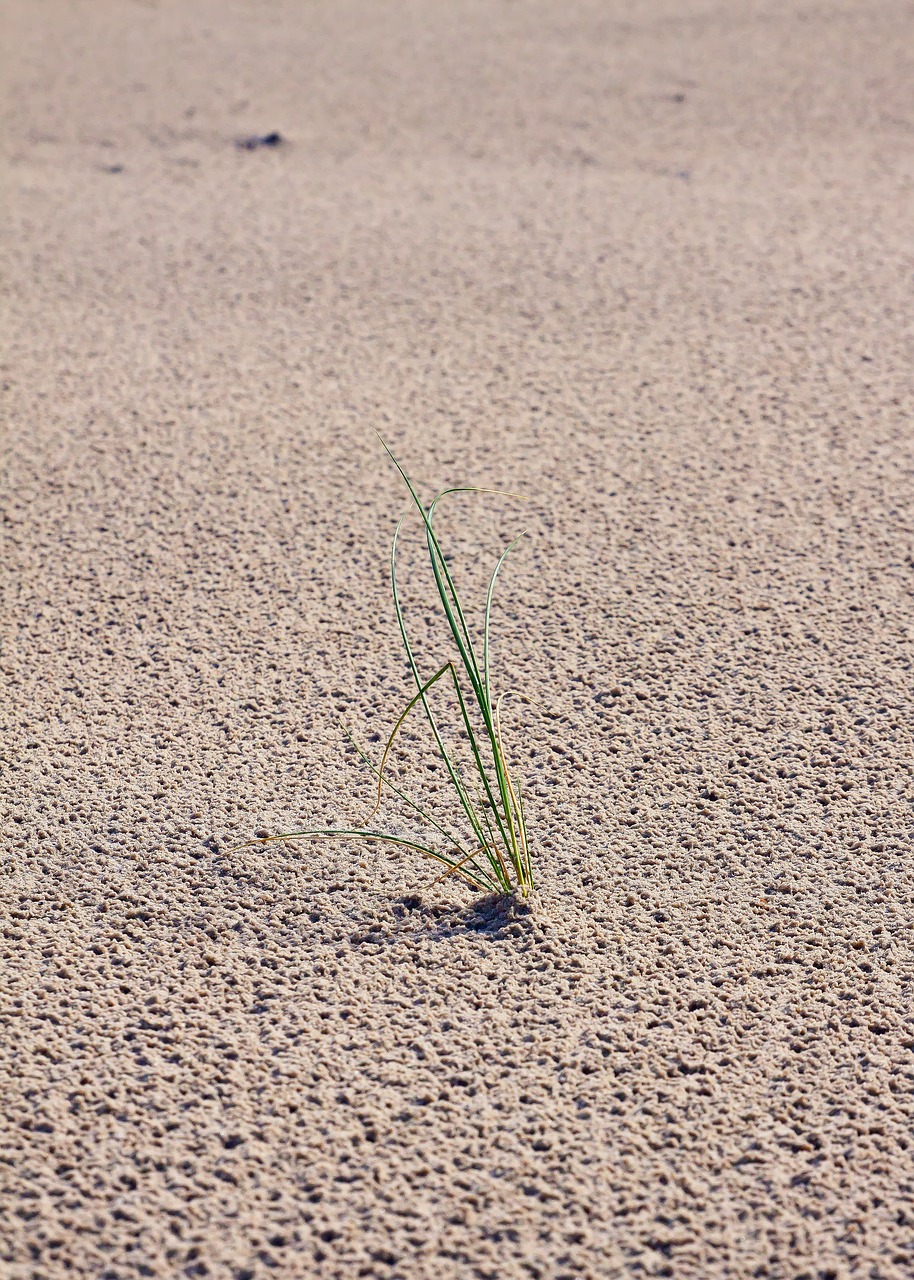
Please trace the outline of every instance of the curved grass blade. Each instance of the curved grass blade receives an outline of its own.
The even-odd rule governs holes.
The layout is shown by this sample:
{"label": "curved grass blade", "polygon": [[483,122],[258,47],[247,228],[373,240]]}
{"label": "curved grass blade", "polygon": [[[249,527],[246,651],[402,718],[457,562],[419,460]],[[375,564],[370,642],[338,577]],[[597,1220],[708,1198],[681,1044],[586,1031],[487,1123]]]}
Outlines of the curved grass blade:
{"label": "curved grass blade", "polygon": [[[458,838],[431,815],[424,810],[415,800],[389,780],[389,778],[383,778],[383,785],[405,802],[421,817],[442,834],[449,843],[462,853],[466,853],[466,849]],[[343,729],[358,754],[373,772],[380,777],[380,771],[360,745],[346,725],[342,724]],[[371,816],[378,810],[374,809]]]}
{"label": "curved grass blade", "polygon": [[458,863],[438,851],[414,841],[387,833],[371,831],[359,828],[322,828],[277,834],[248,841],[234,848],[239,849],[280,841],[309,838],[349,838],[354,837],[406,847],[419,852],[448,867],[450,872],[458,873],[476,888],[485,889],[498,888],[489,881],[484,871],[477,876],[464,870],[467,858]]}
{"label": "curved grass blade", "polygon": [[477,849],[470,854],[460,863],[455,865],[451,868],[443,873],[435,879],[429,887],[434,887],[446,879],[451,875],[459,872],[464,863],[469,861],[480,853],[483,849]]}
{"label": "curved grass blade", "polygon": [[[465,728],[469,738],[479,774],[483,781],[503,837],[504,831],[487,776],[483,765],[479,748],[453,662],[448,661],[418,691],[401,714],[389,737],[379,767],[371,766],[378,777],[378,790],[377,801],[367,821],[374,817],[381,805],[383,785],[387,785],[397,791],[384,775],[384,770],[396,736],[413,707],[422,702],[433,685],[446,673],[451,673]],[[485,806],[481,803],[480,810],[490,838],[480,846],[480,850],[495,850],[497,861],[489,854],[489,859],[494,873],[504,879],[505,886],[510,884],[510,879],[493,832]],[[460,851],[465,852],[459,842],[453,841]],[[414,808],[421,812],[415,802],[411,802]]]}
{"label": "curved grass blade", "polygon": [[[432,519],[437,503],[450,492],[469,491],[453,489],[442,491],[433,501],[427,515],[407,476],[394,460],[407,482],[414,500],[422,514],[427,533],[427,541],[437,588],[448,623],[476,697],[476,701],[483,718],[490,744],[502,811],[492,805],[512,863],[518,874],[518,882],[523,885],[525,877],[521,876],[522,855],[516,830],[509,777],[491,703],[488,682],[481,676],[477,658],[444,554],[433,528]],[[486,625],[487,630],[494,581],[510,546],[496,565],[487,600]],[[474,749],[479,770],[487,791],[491,795],[487,773]],[[454,599],[455,610],[451,609],[447,591]],[[462,697],[458,688],[462,711],[466,714]],[[466,640],[466,647],[462,642],[461,630]],[[526,834],[522,831],[522,842]]]}
{"label": "curved grass blade", "polygon": [[452,487],[441,491],[435,498],[426,512],[411,480],[384,440],[379,434],[379,440],[403,479],[426,528],[426,536],[436,584],[446,617],[471,682],[478,697],[483,694],[479,665],[453,579],[433,526],[434,513],[438,503],[448,494],[460,492],[484,492],[496,494],[505,493],[499,490],[489,490],[471,486]]}
{"label": "curved grass blade", "polygon": [[[484,845],[485,837],[477,815],[462,780],[458,767],[449,754],[446,748],[426,694],[421,692],[421,701],[434,736],[438,750],[453,784],[459,800],[466,814],[478,843]],[[395,531],[391,552],[391,580],[395,611],[408,662],[418,690],[422,691],[423,683],[406,627],[397,579],[396,558],[399,536],[406,516],[399,521]]]}
{"label": "curved grass blade", "polygon": [[383,752],[380,764],[375,771],[378,776],[378,788],[376,805],[369,816],[368,821],[377,813],[382,801],[382,788],[386,781],[382,775],[396,736],[413,707],[420,702],[436,682],[449,670],[453,670],[453,664],[449,661],[442,666],[419,690],[415,696],[409,702],[397,721],[390,735]]}

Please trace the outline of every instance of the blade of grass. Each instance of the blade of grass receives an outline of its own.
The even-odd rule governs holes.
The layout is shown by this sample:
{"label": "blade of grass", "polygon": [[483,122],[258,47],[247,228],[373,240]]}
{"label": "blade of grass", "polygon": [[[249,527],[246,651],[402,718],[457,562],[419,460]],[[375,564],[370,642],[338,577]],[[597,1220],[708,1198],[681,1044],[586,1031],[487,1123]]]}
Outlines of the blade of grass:
{"label": "blade of grass", "polygon": [[419,852],[448,867],[451,872],[459,873],[477,888],[498,889],[497,885],[483,882],[489,878],[481,871],[478,877],[464,870],[465,863],[477,855],[473,854],[458,863],[438,851],[414,841],[387,833],[371,831],[359,828],[320,828],[278,834],[251,840],[234,847],[232,851],[279,841],[312,838],[349,838],[354,837],[406,847]]}
{"label": "blade of grass", "polygon": [[[378,777],[378,795],[376,804],[367,820],[371,821],[381,804],[383,785],[393,786],[384,776],[384,770],[396,736],[410,712],[420,701],[424,703],[425,697],[434,684],[447,672],[451,674],[461,711],[465,729],[467,733],[479,774],[485,786],[503,838],[507,840],[483,764],[466,703],[453,662],[449,661],[433,676],[420,687],[416,695],[409,702],[396,723],[385,746],[380,765],[376,768],[372,766]],[[491,840],[480,847],[487,849],[494,849],[498,855],[497,865],[490,853],[489,857],[494,873],[503,875],[505,884],[510,884],[510,879],[483,804],[479,806]]]}
{"label": "blade of grass", "polygon": [[404,481],[425,526],[428,546],[440,599],[461,658],[474,687],[481,689],[479,667],[468,629],[450,571],[434,530],[431,518],[438,502],[449,493],[459,491],[470,491],[466,488],[442,490],[436,497],[427,512],[419,497],[411,480],[384,440],[379,434],[379,440]]}
{"label": "blade of grass", "polygon": [[[441,757],[479,844],[484,845],[485,839],[480,822],[460,776],[459,769],[447,751],[426,694],[421,691],[421,700]],[[401,517],[396,528],[392,545],[390,567],[392,588],[396,617],[410,668],[418,690],[422,691],[423,683],[406,627],[397,579],[396,558],[399,537],[405,517]]]}
{"label": "blade of grass", "polygon": [[509,792],[505,784],[488,691],[480,671],[478,658],[471,640],[453,580],[442,548],[433,527],[432,520],[436,504],[450,493],[483,491],[468,487],[447,489],[438,494],[426,513],[411,483],[395,459],[396,465],[406,480],[426,527],[427,543],[438,592],[451,632],[472,687],[477,705],[482,715],[492,753],[501,806],[495,803],[486,769],[482,762],[459,682],[455,680],[462,713],[470,738],[478,770],[492,803],[493,811],[514,864],[517,860],[516,842],[510,816]]}
{"label": "blade of grass", "polygon": [[478,849],[466,857],[461,863],[457,864],[437,877],[432,883],[430,887],[434,887],[453,874],[458,873],[461,867],[472,858],[483,850]]}
{"label": "blade of grass", "polygon": [[494,795],[488,773],[483,762],[481,752],[470,719],[469,709],[458,679],[455,674],[454,684],[462,719],[469,739],[479,778],[489,799],[493,816],[506,847],[510,845],[509,829],[506,823],[506,815],[499,806]]}
{"label": "blade of grass", "polygon": [[[514,819],[516,815],[519,840],[519,860],[516,866],[519,882],[523,884],[528,881],[530,870],[528,863],[528,853],[526,843],[526,831],[522,813],[506,761],[504,765],[504,774],[512,805],[512,831],[514,827]],[[500,714],[500,700],[495,709],[495,722],[499,753],[504,762],[504,753]]]}
{"label": "blade of grass", "polygon": [[411,699],[397,721],[389,737],[383,752],[380,764],[377,769],[378,779],[377,803],[367,820],[371,820],[380,807],[382,799],[382,790],[385,780],[382,775],[396,736],[413,707],[420,702],[437,681],[449,670],[453,671],[453,664],[449,661],[442,666],[419,690],[415,696]]}
{"label": "blade of grass", "polygon": [[[432,518],[436,504],[449,493],[468,490],[444,490],[435,499],[426,513],[411,483],[402,468],[394,461],[406,481],[426,527],[428,546],[437,588],[448,623],[476,697],[476,701],[486,726],[501,802],[501,815],[495,806],[496,818],[503,832],[510,859],[518,874],[519,883],[525,878],[520,875],[522,857],[516,832],[508,777],[502,749],[493,714],[488,687],[480,674],[478,660],[471,641],[453,581],[442,549],[433,528]],[[475,752],[479,769],[489,791],[488,778],[477,753]],[[448,593],[453,597],[455,608],[451,608]],[[461,630],[466,638],[466,646],[462,643]],[[500,567],[500,562],[496,567],[495,577]],[[487,615],[490,602],[487,598]]]}
{"label": "blade of grass", "polygon": [[[465,853],[466,849],[458,838],[428,813],[412,798],[388,779],[384,777],[383,785],[408,804],[412,809],[437,830],[461,853]],[[342,724],[343,729],[356,751],[362,759],[375,774],[380,776],[378,768],[360,745],[346,725]],[[373,810],[372,817],[377,810]]]}

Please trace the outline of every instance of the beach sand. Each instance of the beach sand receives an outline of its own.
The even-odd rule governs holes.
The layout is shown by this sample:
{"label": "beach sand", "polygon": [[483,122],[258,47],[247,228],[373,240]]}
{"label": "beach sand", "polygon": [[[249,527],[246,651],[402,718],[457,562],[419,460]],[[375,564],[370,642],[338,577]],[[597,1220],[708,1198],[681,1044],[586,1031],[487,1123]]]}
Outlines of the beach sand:
{"label": "beach sand", "polygon": [[[914,14],[906,3],[513,2],[10,0],[6,5],[4,452],[2,548],[2,953],[0,957],[0,1270],[9,1280],[318,1277],[430,1280],[632,1277],[901,1280],[914,1272],[914,1084],[912,718],[914,523],[911,249]],[[493,624],[497,686],[530,695],[505,704],[506,733],[530,811],[538,895],[509,909],[479,898],[406,851],[358,843],[277,843],[232,851],[253,834],[366,818],[373,784],[338,727],[341,717],[375,749],[410,694],[387,583],[388,545],[406,496],[374,433],[386,438],[428,497],[449,483],[507,487],[529,499],[457,498],[442,522],[474,611],[484,571],[512,531],[531,531],[504,568]],[[422,655],[438,652],[411,572],[407,589]],[[431,803],[447,813],[446,791],[430,772]],[[277,132],[278,146],[236,146]]]}

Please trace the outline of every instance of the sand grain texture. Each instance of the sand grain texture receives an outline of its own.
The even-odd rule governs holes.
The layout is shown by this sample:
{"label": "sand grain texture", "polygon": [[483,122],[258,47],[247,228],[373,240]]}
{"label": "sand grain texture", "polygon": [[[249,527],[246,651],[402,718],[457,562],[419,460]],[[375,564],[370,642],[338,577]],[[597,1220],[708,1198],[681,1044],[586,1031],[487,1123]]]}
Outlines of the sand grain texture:
{"label": "sand grain texture", "polygon": [[[643,1277],[902,1280],[914,1273],[914,1000],[912,996],[912,573],[914,569],[911,247],[914,16],[908,4],[682,3],[280,3],[7,2],[5,290],[2,668],[2,968],[0,972],[0,1272],[11,1280],[307,1277],[421,1280]],[[535,908],[500,912],[399,853],[355,845],[230,848],[252,832],[364,817],[371,780],[341,745],[337,714],[372,735],[389,726],[408,688],[385,579],[387,546],[404,497],[372,431],[383,432],[428,494],[444,483],[503,484],[533,496],[525,515],[505,502],[452,510],[447,527],[468,586],[522,517],[533,535],[505,571],[496,624],[499,684],[536,695],[509,720],[539,860]],[[275,131],[282,146],[241,150],[235,140]]]}

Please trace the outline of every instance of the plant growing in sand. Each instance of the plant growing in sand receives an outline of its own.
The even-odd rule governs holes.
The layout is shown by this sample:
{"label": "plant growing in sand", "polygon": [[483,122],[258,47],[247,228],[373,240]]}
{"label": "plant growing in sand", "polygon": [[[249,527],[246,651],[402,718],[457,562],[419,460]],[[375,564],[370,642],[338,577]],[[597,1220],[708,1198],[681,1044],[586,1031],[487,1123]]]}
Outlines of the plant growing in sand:
{"label": "plant growing in sand", "polygon": [[[408,511],[397,524],[391,549],[390,572],[394,606],[405,652],[417,691],[400,714],[376,765],[350,734],[353,745],[378,779],[376,804],[364,827],[319,828],[264,837],[248,844],[304,838],[357,838],[407,847],[444,865],[446,869],[435,883],[453,874],[480,891],[508,894],[517,890],[525,897],[534,884],[521,789],[512,776],[505,751],[500,714],[501,699],[492,693],[490,625],[494,588],[503,563],[522,535],[512,541],[499,556],[490,578],[483,612],[481,657],[468,627],[466,616],[433,522],[440,501],[454,493],[500,493],[474,486],[443,489],[426,508],[406,472],[383,441],[384,447],[403,479],[424,526],[425,539],[438,598],[452,643],[454,655],[429,677],[421,673],[405,621],[397,570],[398,542]],[[465,832],[460,837],[428,813],[426,809],[391,780],[386,771],[396,737],[414,709],[421,708],[430,727],[436,751],[462,813]],[[398,797],[446,842],[446,851],[430,843],[375,829],[370,825],[381,805],[385,787]],[[431,698],[445,690],[451,695],[451,705],[463,742],[463,761],[459,764],[453,742],[447,742]]]}

